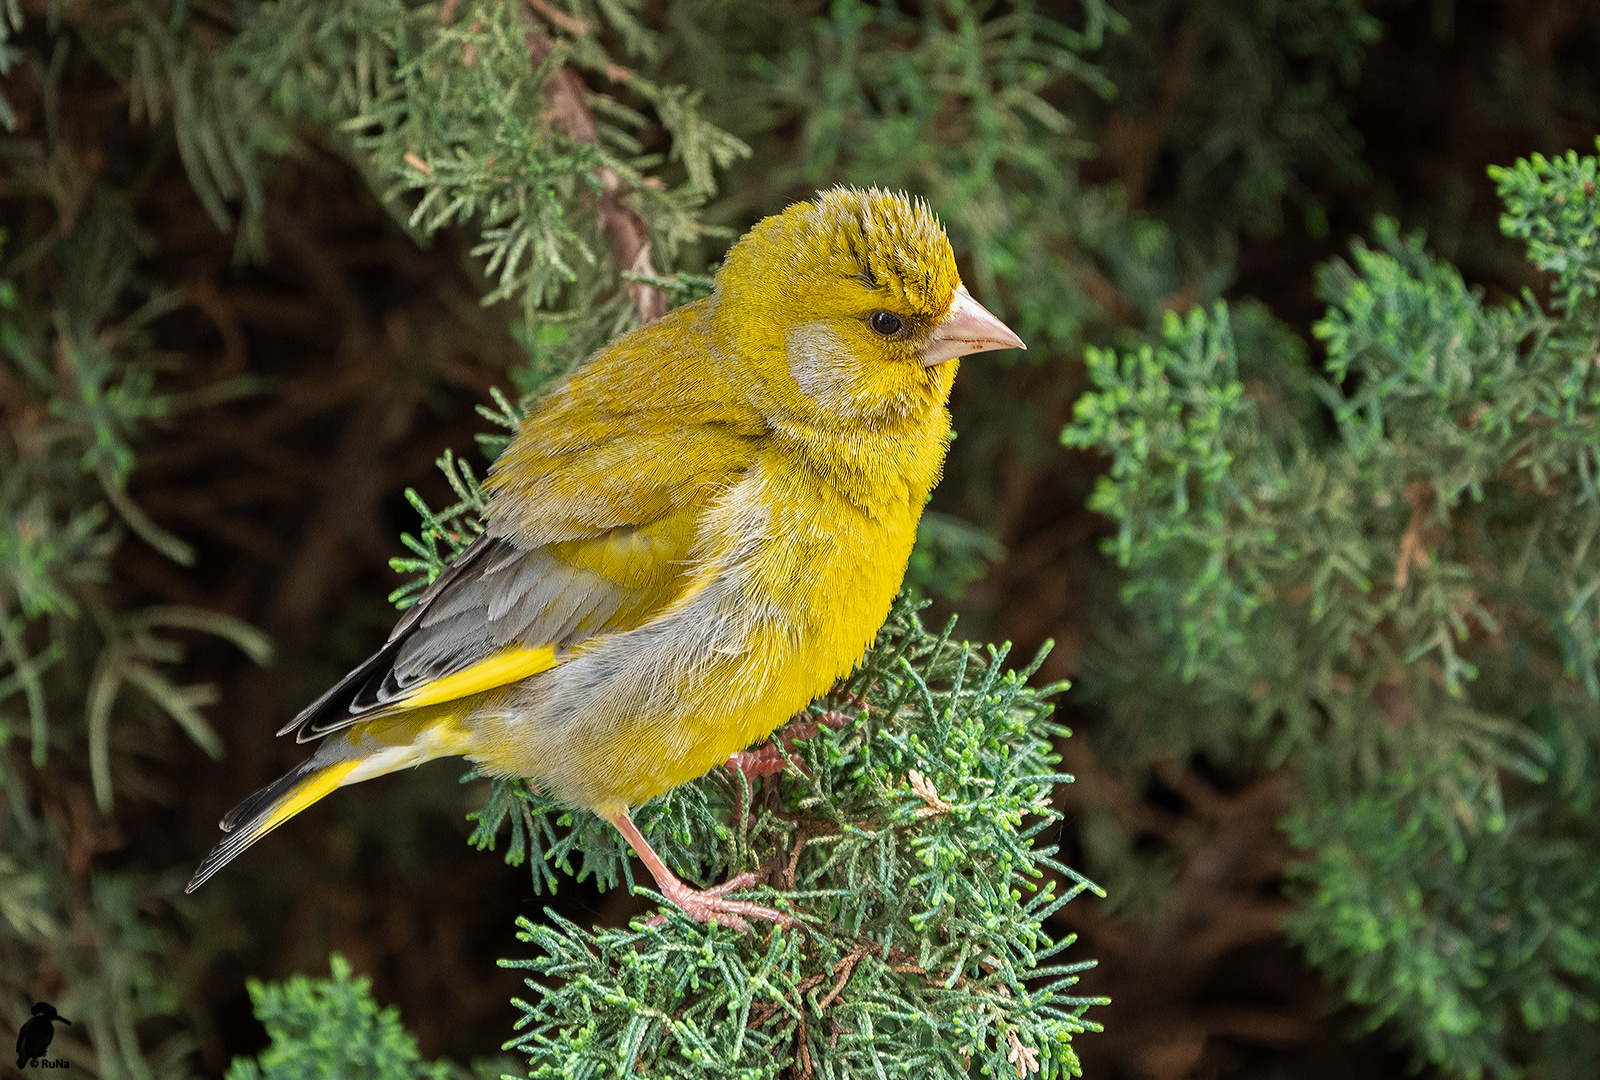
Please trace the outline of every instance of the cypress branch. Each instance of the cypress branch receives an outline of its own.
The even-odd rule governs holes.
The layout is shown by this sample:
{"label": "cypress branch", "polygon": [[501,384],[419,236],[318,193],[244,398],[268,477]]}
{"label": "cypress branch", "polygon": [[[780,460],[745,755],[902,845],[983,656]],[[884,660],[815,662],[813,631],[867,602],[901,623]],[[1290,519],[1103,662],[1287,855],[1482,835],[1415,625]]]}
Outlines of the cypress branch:
{"label": "cypress branch", "polygon": [[[1055,962],[1072,939],[1053,940],[1042,924],[1091,883],[1058,862],[1044,837],[1060,819],[1049,803],[1051,788],[1072,778],[1055,772],[1050,738],[1067,734],[1048,720],[1047,694],[1024,685],[1030,671],[1005,671],[1005,649],[978,650],[923,631],[911,602],[902,600],[856,675],[810,709],[809,738],[773,741],[784,759],[783,773],[751,783],[737,769],[720,769],[643,809],[639,822],[672,865],[704,883],[752,869],[765,881],[762,899],[793,910],[800,925],[756,937],[694,922],[668,906],[661,924],[591,932],[549,913],[544,925],[521,919],[521,938],[538,950],[534,958],[503,962],[534,973],[514,1047],[531,1057],[533,1078],[608,1068],[681,1077],[915,1075],[965,1077],[975,1065],[986,1074],[1079,1076],[1072,1037],[1099,1028],[1083,1014],[1096,1000],[1069,993],[1088,962]],[[625,852],[587,832],[579,874],[594,872],[603,888],[628,874]],[[552,810],[514,787],[511,796],[524,806],[523,835],[555,835],[546,822]],[[571,848],[558,841],[544,854],[569,869]],[[480,833],[499,824],[486,813]]]}

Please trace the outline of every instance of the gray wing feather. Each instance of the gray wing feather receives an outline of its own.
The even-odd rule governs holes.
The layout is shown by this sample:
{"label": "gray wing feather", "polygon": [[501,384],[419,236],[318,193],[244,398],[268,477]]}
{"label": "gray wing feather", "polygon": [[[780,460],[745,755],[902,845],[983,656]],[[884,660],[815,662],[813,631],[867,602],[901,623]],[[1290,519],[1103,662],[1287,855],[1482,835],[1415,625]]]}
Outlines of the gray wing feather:
{"label": "gray wing feather", "polygon": [[344,728],[396,701],[416,686],[460,671],[510,645],[570,647],[620,611],[633,594],[603,576],[557,559],[543,546],[525,550],[509,540],[484,535],[464,550],[397,625],[386,645],[314,702],[280,732],[297,731],[297,742],[307,742]]}

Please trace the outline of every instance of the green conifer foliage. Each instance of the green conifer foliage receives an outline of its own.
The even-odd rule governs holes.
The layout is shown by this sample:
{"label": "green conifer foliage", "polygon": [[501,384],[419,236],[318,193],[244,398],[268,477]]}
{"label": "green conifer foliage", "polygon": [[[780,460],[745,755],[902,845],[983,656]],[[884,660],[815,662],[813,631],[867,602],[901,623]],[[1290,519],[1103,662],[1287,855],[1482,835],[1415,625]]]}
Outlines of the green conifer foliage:
{"label": "green conifer foliage", "polygon": [[[1005,649],[981,651],[923,631],[909,603],[901,602],[856,676],[810,710],[817,733],[784,746],[785,770],[752,789],[742,773],[721,769],[649,807],[641,822],[677,866],[705,883],[742,870],[759,870],[768,884],[760,894],[799,916],[797,928],[747,935],[694,923],[670,908],[662,925],[591,931],[555,917],[540,925],[523,919],[521,937],[539,951],[532,959],[508,962],[538,974],[515,1046],[531,1056],[533,1078],[616,1071],[676,1077],[921,1075],[1080,1075],[1071,1037],[1098,1027],[1082,1017],[1091,1000],[1068,993],[1089,962],[1060,962],[1071,939],[1052,940],[1041,923],[1090,884],[1054,859],[1051,787],[1070,778],[1053,772],[1049,693],[1024,686],[1032,669],[1005,671]],[[616,880],[618,863],[587,864],[603,880]],[[549,856],[568,858],[558,840]]]}
{"label": "green conifer foliage", "polygon": [[1099,59],[1106,76],[1117,86],[1116,122],[1104,131],[1101,150],[1113,163],[1131,201],[1152,211],[1184,239],[1226,259],[1240,232],[1267,237],[1283,228],[1287,211],[1298,211],[1304,229],[1315,237],[1328,232],[1326,185],[1359,183],[1366,175],[1360,138],[1350,121],[1347,91],[1358,79],[1364,47],[1380,37],[1380,21],[1358,0],[1231,0],[1199,5],[1163,0],[1133,0],[1116,5],[1126,31],[1110,38]]}
{"label": "green conifer foliage", "polygon": [[[1597,344],[1595,159],[1573,155],[1497,169],[1507,234],[1529,238],[1530,258],[1555,276],[1553,311],[1531,297],[1494,307],[1388,221],[1377,222],[1378,251],[1356,244],[1352,265],[1333,263],[1321,275],[1328,380],[1296,372],[1303,348],[1244,352],[1285,335],[1235,334],[1230,322],[1261,320],[1251,309],[1171,316],[1162,345],[1088,358],[1094,384],[1063,439],[1111,457],[1092,504],[1119,524],[1109,549],[1128,573],[1123,595],[1139,618],[1127,641],[1104,648],[1086,682],[1128,722],[1138,716],[1148,754],[1209,752],[1219,761],[1287,762],[1300,777],[1299,804],[1285,826],[1308,859],[1294,872],[1303,906],[1289,921],[1290,933],[1369,1015],[1426,1060],[1465,1076],[1509,1076],[1530,1063],[1564,1076],[1591,1052],[1600,1011],[1600,871],[1594,779],[1600,743],[1600,605]],[[1165,681],[1132,658],[1137,641],[1172,658]],[[1279,368],[1271,392],[1251,374]]]}
{"label": "green conifer foliage", "polygon": [[248,987],[257,1017],[265,1026],[273,1043],[255,1059],[236,1058],[226,1074],[227,1080],[343,1080],[359,1076],[363,1080],[447,1080],[453,1073],[447,1064],[422,1062],[414,1041],[401,1024],[397,1008],[380,1008],[370,995],[370,978],[352,978],[352,968],[340,954],[330,957],[331,978],[315,980],[298,974],[281,984],[265,984],[251,979]]}

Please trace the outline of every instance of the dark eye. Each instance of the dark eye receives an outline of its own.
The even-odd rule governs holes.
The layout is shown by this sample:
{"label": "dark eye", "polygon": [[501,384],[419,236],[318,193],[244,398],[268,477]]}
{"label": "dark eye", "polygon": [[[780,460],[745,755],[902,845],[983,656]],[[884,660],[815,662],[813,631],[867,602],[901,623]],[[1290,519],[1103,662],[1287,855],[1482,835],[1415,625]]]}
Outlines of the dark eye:
{"label": "dark eye", "polygon": [[901,319],[890,312],[879,310],[871,313],[868,318],[868,324],[875,333],[885,337],[892,337],[900,332],[903,325]]}

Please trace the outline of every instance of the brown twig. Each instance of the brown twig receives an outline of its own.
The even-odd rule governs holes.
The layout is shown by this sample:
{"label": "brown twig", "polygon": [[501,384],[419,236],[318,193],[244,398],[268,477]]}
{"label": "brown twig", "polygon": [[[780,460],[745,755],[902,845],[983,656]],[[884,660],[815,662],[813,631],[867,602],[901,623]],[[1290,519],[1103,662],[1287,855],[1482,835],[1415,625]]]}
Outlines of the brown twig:
{"label": "brown twig", "polygon": [[799,859],[806,844],[813,834],[804,821],[796,831],[794,846],[790,854],[785,868],[780,876],[778,886],[786,891],[794,891]]}
{"label": "brown twig", "polygon": [[[845,988],[855,968],[863,958],[877,950],[879,946],[868,939],[862,939],[843,957],[833,963],[827,972],[809,976],[796,984],[795,993],[798,1014],[804,1015],[804,995],[824,982],[831,976],[838,976],[833,988],[818,1004],[818,1013],[824,1011]],[[781,1002],[762,1002],[753,1004],[747,1026],[751,1028],[758,1027],[782,1009]]]}
{"label": "brown twig", "polygon": [[525,4],[548,21],[576,37],[586,36],[590,30],[588,23],[584,20],[561,11],[544,0],[524,0]]}
{"label": "brown twig", "polygon": [[797,1019],[797,1030],[796,1034],[797,1048],[797,1069],[796,1074],[797,1080],[811,1080],[816,1074],[809,1050],[804,1010],[800,1009]]}
{"label": "brown twig", "polygon": [[[602,189],[597,208],[601,228],[606,234],[615,261],[625,272],[654,277],[648,231],[642,216],[623,201],[623,184],[614,171],[603,165],[594,171]],[[585,101],[586,89],[578,75],[565,65],[552,73],[546,86],[548,121],[565,136],[586,145],[599,145],[598,132],[592,115]],[[667,299],[663,290],[636,280],[628,282],[628,292],[643,322],[649,323],[667,312]],[[555,43],[541,30],[530,29],[526,36],[528,53],[536,69],[549,58]],[[530,1],[524,12],[531,24],[531,9],[544,14],[544,4],[535,8]]]}
{"label": "brown twig", "polygon": [[840,972],[838,980],[828,995],[818,1002],[819,1012],[826,1009],[844,989],[859,961],[876,948],[871,942],[860,942],[843,958],[834,965],[834,971]]}
{"label": "brown twig", "polygon": [[1039,1058],[1038,1051],[1023,1044],[1015,1029],[1006,1031],[1006,1038],[1011,1050],[1006,1060],[1017,1068],[1019,1080],[1024,1080],[1029,1075],[1039,1071]]}
{"label": "brown twig", "polygon": [[940,796],[932,781],[913,768],[907,775],[913,792],[923,800],[924,805],[915,811],[915,816],[919,819],[948,812],[953,809],[953,805]]}
{"label": "brown twig", "polygon": [[1401,589],[1406,586],[1411,566],[1424,570],[1429,564],[1427,525],[1426,515],[1433,493],[1432,485],[1422,478],[1409,482],[1404,491],[1404,497],[1410,508],[1410,517],[1401,538],[1394,578],[1394,588]]}

